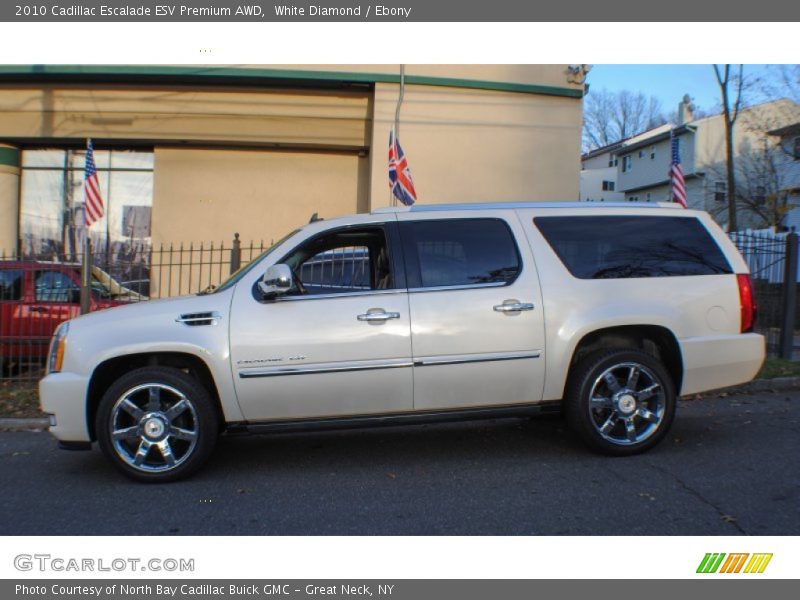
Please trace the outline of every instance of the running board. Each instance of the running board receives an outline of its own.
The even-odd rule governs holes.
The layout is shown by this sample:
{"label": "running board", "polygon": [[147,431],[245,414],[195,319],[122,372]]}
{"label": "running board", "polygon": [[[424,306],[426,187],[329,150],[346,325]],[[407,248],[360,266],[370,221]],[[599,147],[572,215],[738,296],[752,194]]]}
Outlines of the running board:
{"label": "running board", "polygon": [[372,415],[275,421],[234,423],[228,425],[227,432],[231,434],[242,433],[260,434],[265,433],[284,433],[318,431],[352,429],[371,427],[412,425],[457,421],[508,418],[522,418],[544,413],[558,413],[561,409],[561,401],[499,407],[405,413],[372,416]]}

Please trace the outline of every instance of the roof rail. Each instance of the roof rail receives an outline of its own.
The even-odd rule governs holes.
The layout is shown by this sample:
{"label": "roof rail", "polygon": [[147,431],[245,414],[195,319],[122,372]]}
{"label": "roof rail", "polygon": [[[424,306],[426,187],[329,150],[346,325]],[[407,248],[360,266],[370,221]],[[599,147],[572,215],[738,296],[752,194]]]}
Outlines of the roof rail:
{"label": "roof rail", "polygon": [[584,208],[600,209],[607,208],[635,208],[639,209],[674,208],[681,208],[681,204],[669,202],[597,202],[575,201],[551,202],[496,202],[437,204],[416,204],[412,206],[383,207],[371,210],[372,214],[411,212],[432,212],[462,210],[507,209],[524,209],[528,208],[545,209]]}

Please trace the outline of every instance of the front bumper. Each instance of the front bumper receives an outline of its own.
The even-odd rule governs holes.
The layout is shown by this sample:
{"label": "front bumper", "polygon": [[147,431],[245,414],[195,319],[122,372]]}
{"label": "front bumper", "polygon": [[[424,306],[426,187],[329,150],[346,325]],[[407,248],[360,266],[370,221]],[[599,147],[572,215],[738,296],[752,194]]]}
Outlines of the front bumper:
{"label": "front bumper", "polygon": [[91,442],[87,421],[87,396],[88,378],[67,372],[49,373],[39,384],[40,405],[43,412],[52,415],[51,420],[50,433],[60,441],[69,442]]}

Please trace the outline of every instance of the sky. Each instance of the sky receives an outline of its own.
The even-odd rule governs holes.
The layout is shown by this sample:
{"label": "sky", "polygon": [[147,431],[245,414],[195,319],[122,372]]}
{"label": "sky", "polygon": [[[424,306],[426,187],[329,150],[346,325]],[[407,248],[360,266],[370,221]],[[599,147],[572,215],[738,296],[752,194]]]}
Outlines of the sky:
{"label": "sky", "polygon": [[[659,99],[665,112],[670,113],[677,107],[684,94],[688,93],[698,107],[706,111],[712,110],[720,104],[719,91],[712,65],[708,64],[662,65],[612,65],[596,64],[588,74],[587,81],[590,85],[590,95],[592,89],[606,89],[614,92],[626,89],[635,92],[642,92],[646,95],[652,95]],[[772,71],[765,65],[745,65],[744,70],[745,76],[769,77]]]}

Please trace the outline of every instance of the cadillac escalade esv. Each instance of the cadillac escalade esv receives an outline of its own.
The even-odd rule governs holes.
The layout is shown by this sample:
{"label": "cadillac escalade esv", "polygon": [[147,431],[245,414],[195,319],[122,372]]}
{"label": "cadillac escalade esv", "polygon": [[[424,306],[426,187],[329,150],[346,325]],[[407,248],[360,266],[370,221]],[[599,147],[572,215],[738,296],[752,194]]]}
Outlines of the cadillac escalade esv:
{"label": "cadillac escalade esv", "polygon": [[88,448],[95,440],[116,468],[143,482],[173,480],[194,472],[209,457],[220,434],[227,432],[272,432],[520,415],[546,410],[563,410],[572,429],[593,449],[610,455],[628,455],[650,449],[664,437],[674,419],[677,397],[749,381],[765,359],[764,337],[752,332],[756,310],[747,265],[724,233],[707,214],[664,204],[507,203],[403,207],[310,223],[285,237],[210,293],[141,303],[83,316],[60,325],[51,343],[47,376],[40,383],[41,405],[51,416],[51,433],[67,448]]}

